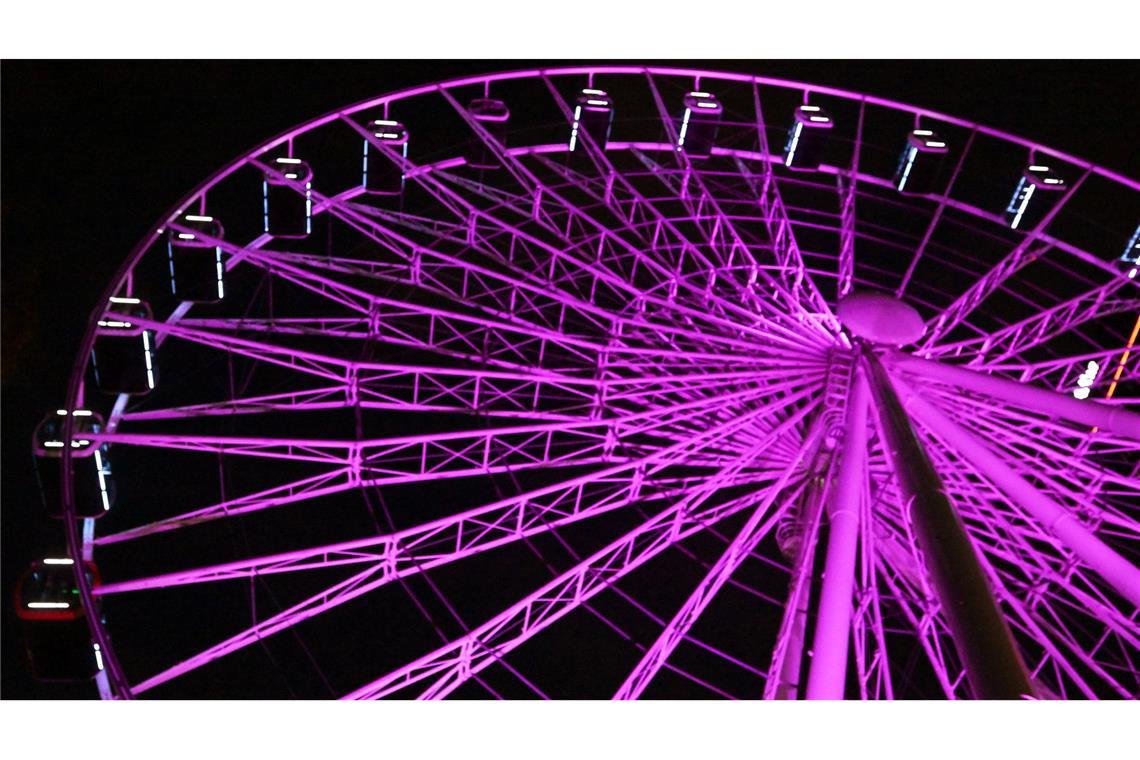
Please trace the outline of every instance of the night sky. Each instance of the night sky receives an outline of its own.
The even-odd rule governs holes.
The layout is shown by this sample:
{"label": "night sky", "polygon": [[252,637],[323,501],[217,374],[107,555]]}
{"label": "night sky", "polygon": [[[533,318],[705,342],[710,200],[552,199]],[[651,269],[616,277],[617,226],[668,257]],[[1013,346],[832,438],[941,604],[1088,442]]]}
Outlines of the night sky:
{"label": "night sky", "polygon": [[[18,625],[10,604],[14,581],[30,561],[63,542],[61,528],[41,514],[30,448],[31,429],[62,400],[77,343],[100,292],[129,250],[159,216],[202,179],[244,151],[291,126],[338,107],[398,88],[465,75],[535,65],[529,61],[259,62],[4,62],[2,69],[2,363],[3,465],[2,470],[3,698],[95,696],[94,686],[37,685],[25,672]],[[1130,176],[1140,176],[1140,152],[1134,149],[1140,67],[1134,62],[1031,62],[721,61],[706,66],[797,79],[897,99],[997,127],[1090,160]]]}

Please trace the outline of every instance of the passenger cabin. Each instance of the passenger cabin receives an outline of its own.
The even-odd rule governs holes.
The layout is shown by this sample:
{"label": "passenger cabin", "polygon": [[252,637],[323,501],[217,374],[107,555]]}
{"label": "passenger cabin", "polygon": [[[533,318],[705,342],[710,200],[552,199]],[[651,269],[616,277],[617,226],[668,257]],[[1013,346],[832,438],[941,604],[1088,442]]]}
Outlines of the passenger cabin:
{"label": "passenger cabin", "polygon": [[922,195],[939,192],[942,188],[944,160],[948,153],[947,143],[931,129],[914,129],[909,134],[900,156],[894,177],[894,183],[899,193],[905,195]]}
{"label": "passenger cabin", "polygon": [[98,389],[105,393],[139,395],[148,393],[156,387],[157,375],[154,333],[139,323],[139,319],[152,320],[151,308],[144,302],[135,297],[111,297],[102,318],[97,322],[97,331],[91,357],[93,371]]}
{"label": "passenger cabin", "polygon": [[167,240],[170,274],[171,293],[179,300],[197,303],[215,303],[224,299],[224,271],[221,246],[216,242],[224,237],[224,231],[219,221],[211,216],[195,214],[183,214],[167,233]]}
{"label": "passenger cabin", "polygon": [[677,134],[677,149],[691,159],[701,159],[710,157],[724,108],[711,92],[693,91],[685,95],[683,102],[683,111]]}
{"label": "passenger cabin", "polygon": [[593,88],[584,88],[576,99],[568,147],[571,153],[575,152],[581,144],[583,134],[587,134],[600,151],[604,149],[608,141],[614,117],[614,102],[605,91]]}
{"label": "passenger cabin", "polygon": [[263,177],[263,206],[264,232],[277,238],[288,239],[306,238],[312,230],[312,184],[313,174],[309,166],[302,160],[290,157],[278,157],[273,160]]}
{"label": "passenger cabin", "polygon": [[[510,115],[509,109],[503,101],[489,98],[478,98],[471,101],[468,106],[468,113],[500,147],[505,148],[507,123]],[[466,161],[471,168],[483,170],[493,170],[500,167],[500,163],[493,150],[487,144],[484,138],[477,134],[472,134],[468,142]]]}
{"label": "passenger cabin", "polygon": [[1139,225],[1130,239],[1118,261],[1119,268],[1131,279],[1135,279],[1140,268],[1140,227]]}
{"label": "passenger cabin", "polygon": [[402,159],[407,160],[409,135],[405,126],[397,121],[386,119],[370,120],[366,126],[372,137],[364,140],[363,155],[363,175],[362,184],[366,192],[379,195],[398,195],[403,192],[405,183],[405,169],[391,156],[385,154],[384,148],[389,149]]}
{"label": "passenger cabin", "polygon": [[796,109],[792,125],[788,131],[784,149],[784,164],[787,168],[800,171],[816,171],[822,162],[834,122],[828,113],[821,106],[803,105]]}
{"label": "passenger cabin", "polygon": [[[93,644],[75,573],[76,565],[72,558],[56,556],[34,562],[17,581],[15,592],[16,613],[21,622],[25,652],[31,672],[37,679],[45,681],[84,681],[92,678],[103,668],[102,655],[97,645]],[[98,571],[92,563],[84,563],[89,585],[97,586],[99,581]]]}
{"label": "passenger cabin", "polygon": [[1031,164],[1024,170],[1011,199],[1004,213],[1004,218],[1012,229],[1032,229],[1043,219],[1057,202],[1066,187],[1066,182],[1046,165],[1038,164]]}
{"label": "passenger cabin", "polygon": [[[76,518],[98,518],[111,509],[115,499],[115,485],[112,475],[108,444],[93,440],[104,429],[102,417],[89,410],[78,409],[71,412],[73,429],[71,434],[72,478]],[[33,452],[44,506],[49,516],[58,519],[63,518],[61,479],[62,454],[65,447],[64,428],[68,414],[67,410],[60,409],[45,417],[36,428],[33,438]]]}

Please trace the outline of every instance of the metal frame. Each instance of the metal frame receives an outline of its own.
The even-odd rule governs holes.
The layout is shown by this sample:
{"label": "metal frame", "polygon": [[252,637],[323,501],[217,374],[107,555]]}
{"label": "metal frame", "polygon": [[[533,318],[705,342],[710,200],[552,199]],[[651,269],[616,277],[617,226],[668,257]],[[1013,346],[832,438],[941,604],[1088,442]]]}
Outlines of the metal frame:
{"label": "metal frame", "polygon": [[[110,533],[90,521],[65,520],[73,557],[137,551],[153,536],[320,505],[358,491],[370,506],[382,488],[486,478],[501,496],[413,526],[222,562],[79,585],[84,605],[193,584],[254,582],[344,568],[342,578],[137,683],[128,682],[105,626],[89,615],[105,664],[101,693],[123,699],[149,691],[275,634],[319,623],[322,614],[390,584],[421,578],[463,629],[439,648],[355,689],[349,696],[445,696],[468,683],[500,696],[485,671],[500,664],[533,695],[548,696],[509,654],[579,607],[631,642],[640,659],[617,689],[620,699],[641,696],[664,669],[719,697],[733,692],[670,658],[680,646],[695,646],[755,678],[751,697],[898,697],[909,674],[887,647],[903,632],[921,649],[945,697],[995,695],[960,664],[978,660],[939,602],[948,590],[931,579],[881,422],[869,426],[865,371],[837,380],[854,349],[833,313],[836,296],[868,288],[905,292],[932,317],[917,356],[888,353],[883,360],[976,553],[979,567],[1033,684],[1021,693],[1092,696],[1140,691],[1135,610],[1140,588],[1133,557],[1140,528],[1135,403],[1126,395],[1098,402],[1138,379],[1122,321],[1140,309],[1136,286],[1102,253],[1052,234],[1051,225],[1093,178],[1140,197],[1140,182],[1000,131],[885,99],[794,82],[692,69],[603,65],[513,72],[457,80],[385,95],[315,119],[256,148],[200,185],[147,233],[102,298],[145,290],[144,267],[187,209],[203,212],[245,173],[268,174],[312,201],[313,230],[328,229],[329,243],[199,238],[224,252],[227,272],[263,283],[255,294],[227,279],[225,310],[206,313],[185,302],[142,322],[165,352],[196,351],[223,357],[233,376],[226,397],[154,402],[115,398],[101,440],[118,451],[161,450],[168,457],[212,457],[229,467],[267,459],[278,463],[279,482],[151,517]],[[469,91],[504,98],[514,83],[536,83],[552,112],[570,116],[567,93],[598,82],[614,93],[620,129],[604,147],[582,132],[578,164],[568,162],[565,143],[502,144],[461,106]],[[1061,161],[1079,175],[1049,214],[1032,230],[1008,233],[997,214],[953,194],[976,139]],[[864,171],[864,147],[879,138],[863,128],[876,108],[968,134],[944,195],[888,199],[890,180]],[[529,595],[482,624],[467,625],[431,577],[449,566],[509,546],[524,546],[553,569],[539,538],[553,538],[575,559]],[[301,150],[308,133],[336,130],[352,135],[401,168],[416,210],[371,199],[359,188],[325,188],[316,155],[311,188],[275,173],[267,157]],[[785,117],[763,106],[773,94],[858,108],[847,164],[806,175],[781,171],[767,135]],[[724,587],[781,610],[767,672],[692,633]],[[671,91],[723,88],[723,131],[737,136],[701,162],[678,152]],[[659,617],[618,582],[661,555],[700,562],[704,577],[675,614]],[[415,114],[430,103],[457,118],[456,150],[473,134],[503,167],[474,175],[461,158],[418,158]],[[250,425],[277,415],[350,413],[356,429],[327,437],[185,433],[186,423]],[[937,241],[940,228],[962,224],[1011,248],[995,267]],[[452,416],[449,429],[410,435],[364,436],[367,419],[409,413]],[[570,525],[635,512],[639,527],[588,551],[567,539]],[[913,208],[930,216],[922,238],[861,220],[879,203]],[[1076,298],[1024,280],[1027,264],[1045,258],[1088,286]],[[392,113],[409,127],[411,153],[393,150],[361,126],[368,117]],[[77,352],[65,406],[98,403],[84,381],[98,313]],[[654,621],[660,632],[645,641],[595,601],[605,591]],[[783,600],[741,582],[739,568],[753,561],[789,576]],[[973,284],[956,294],[922,279],[919,259],[965,272]],[[780,523],[798,524],[801,552],[789,561],[762,548]],[[906,252],[897,269],[859,258],[863,241]],[[622,123],[622,89],[635,88],[651,106],[637,123]],[[784,202],[803,192],[831,192],[838,215]],[[1102,367],[1084,400],[1071,396],[1076,374],[1090,360]],[[70,449],[62,450],[64,509],[75,514]],[[836,250],[812,250],[805,244],[819,228],[837,234]],[[711,537],[725,547],[709,558],[689,546],[691,536]],[[1025,304],[1032,316],[1006,320],[997,295]],[[973,414],[984,444],[950,419]],[[243,382],[270,373],[281,380],[245,393]],[[717,524],[748,515],[732,536]]]}

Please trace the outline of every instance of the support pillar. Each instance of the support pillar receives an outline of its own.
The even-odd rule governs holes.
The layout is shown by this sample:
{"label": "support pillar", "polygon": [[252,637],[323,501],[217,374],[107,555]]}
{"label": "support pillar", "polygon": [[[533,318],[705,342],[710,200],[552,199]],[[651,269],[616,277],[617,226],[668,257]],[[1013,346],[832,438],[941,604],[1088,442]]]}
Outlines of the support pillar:
{"label": "support pillar", "polygon": [[1035,387],[960,367],[896,352],[890,352],[883,357],[884,364],[925,378],[947,383],[996,398],[1015,406],[1062,418],[1140,441],[1140,415],[1120,407],[1100,403],[1091,399],[1081,400],[1069,395]]}
{"label": "support pillar", "polygon": [[812,659],[806,691],[807,699],[840,699],[844,697],[851,630],[852,606],[859,527],[860,503],[866,481],[866,467],[868,388],[863,371],[856,367],[846,411],[845,432],[836,486],[827,505],[829,528],[827,551],[812,651]]}
{"label": "support pillar", "polygon": [[863,355],[872,395],[901,495],[910,505],[910,515],[915,535],[923,555],[924,563],[975,698],[984,699],[1018,699],[1035,694],[1025,667],[962,521],[946,494],[941,480],[926,454],[882,365],[870,349],[864,348]]}
{"label": "support pillar", "polygon": [[1048,497],[1019,475],[979,440],[944,415],[903,383],[895,381],[906,408],[995,485],[1035,519],[1052,535],[1133,604],[1140,607],[1140,569],[1112,549],[1081,524],[1072,512]]}

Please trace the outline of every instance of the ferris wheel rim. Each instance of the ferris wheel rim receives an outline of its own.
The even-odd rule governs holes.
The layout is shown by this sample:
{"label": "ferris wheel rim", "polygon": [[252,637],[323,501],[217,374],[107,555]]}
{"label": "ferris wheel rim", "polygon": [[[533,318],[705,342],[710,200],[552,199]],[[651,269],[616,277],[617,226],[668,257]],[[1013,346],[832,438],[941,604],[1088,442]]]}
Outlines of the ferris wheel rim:
{"label": "ferris wheel rim", "polygon": [[[445,82],[409,88],[366,100],[306,122],[300,126],[282,133],[229,163],[185,196],[144,235],[107,286],[99,303],[103,303],[120,289],[123,282],[149,248],[161,238],[164,228],[198,198],[233,172],[298,135],[351,114],[415,96],[468,85],[539,76],[559,76],[619,74],[655,74],[675,76],[692,76],[798,89],[877,104],[973,129],[1028,148],[1047,151],[1051,155],[1135,190],[1140,190],[1139,182],[1060,152],[1018,137],[939,113],[885,99],[794,81],[707,70],[663,67],[598,66],[532,69],[453,79]],[[94,341],[97,308],[92,313],[71,373],[66,397],[68,409],[78,408],[80,391]],[[68,543],[73,557],[87,556],[93,546],[75,518],[75,507],[71,479],[65,477],[62,492]],[[130,687],[116,670],[119,666],[102,625],[90,617],[94,639],[102,646],[115,691],[121,696],[131,696]],[[85,602],[94,608],[94,596],[86,578],[78,578],[78,583]],[[70,440],[72,421],[69,416],[64,423],[64,440]],[[71,450],[65,449],[62,455],[65,472],[72,458]],[[1060,240],[1054,241],[1058,246],[1069,245]],[[764,160],[773,160],[770,153]],[[987,213],[978,208],[979,215]],[[1081,250],[1092,259],[1097,258]]]}

